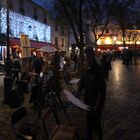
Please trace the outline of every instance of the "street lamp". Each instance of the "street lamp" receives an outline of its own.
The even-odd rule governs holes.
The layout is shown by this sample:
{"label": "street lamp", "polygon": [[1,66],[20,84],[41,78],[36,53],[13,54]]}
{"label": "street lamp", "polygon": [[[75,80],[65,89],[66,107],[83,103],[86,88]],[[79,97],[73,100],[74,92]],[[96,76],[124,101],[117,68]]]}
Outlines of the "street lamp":
{"label": "street lamp", "polygon": [[6,13],[6,18],[7,22],[6,20],[7,24],[6,35],[8,36],[6,36],[7,52],[7,57],[5,61],[5,64],[4,65],[6,74],[4,78],[4,104],[10,104],[10,91],[12,87],[13,82],[12,81],[11,71],[12,67],[12,62],[10,58],[10,48],[9,33],[9,29],[10,31],[9,24],[9,5],[8,0],[6,0],[6,10],[7,8]]}

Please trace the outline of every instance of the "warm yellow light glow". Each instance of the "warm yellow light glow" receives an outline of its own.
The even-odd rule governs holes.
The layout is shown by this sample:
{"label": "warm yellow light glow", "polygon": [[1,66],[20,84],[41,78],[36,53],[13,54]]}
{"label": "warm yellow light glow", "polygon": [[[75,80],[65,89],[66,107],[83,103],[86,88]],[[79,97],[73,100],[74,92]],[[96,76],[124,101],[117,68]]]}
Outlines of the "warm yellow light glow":
{"label": "warm yellow light glow", "polygon": [[140,44],[140,41],[137,41],[136,44]]}
{"label": "warm yellow light glow", "polygon": [[126,44],[130,44],[130,41],[125,41]]}
{"label": "warm yellow light glow", "polygon": [[101,44],[101,40],[99,39],[97,42],[98,46],[99,45]]}
{"label": "warm yellow light glow", "polygon": [[122,41],[116,41],[116,44],[122,44]]}
{"label": "warm yellow light glow", "polygon": [[114,35],[113,40],[116,41],[117,39],[116,35],[115,37]]}
{"label": "warm yellow light glow", "polygon": [[110,38],[111,37],[106,37],[105,42],[105,44],[112,44],[112,42]]}
{"label": "warm yellow light glow", "polygon": [[130,41],[130,44],[134,44],[134,42],[132,41]]}

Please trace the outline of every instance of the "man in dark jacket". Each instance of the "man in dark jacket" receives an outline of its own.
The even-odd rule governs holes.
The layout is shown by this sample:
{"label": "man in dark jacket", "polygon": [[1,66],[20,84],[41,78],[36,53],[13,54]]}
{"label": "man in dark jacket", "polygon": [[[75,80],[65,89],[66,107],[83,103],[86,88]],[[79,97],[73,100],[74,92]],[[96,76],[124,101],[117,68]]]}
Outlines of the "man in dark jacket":
{"label": "man in dark jacket", "polygon": [[37,53],[37,56],[33,59],[35,59],[33,63],[33,65],[35,72],[36,73],[40,74],[41,70],[42,72],[43,60],[40,53]]}
{"label": "man in dark jacket", "polygon": [[103,135],[101,122],[101,118],[104,105],[106,93],[106,87],[105,78],[103,72],[101,68],[97,63],[95,57],[94,52],[92,47],[89,47],[85,49],[86,60],[88,65],[88,68],[84,75],[81,78],[79,85],[79,92],[81,92],[84,88],[84,97],[85,103],[91,107],[90,109],[91,110],[87,112],[87,140],[92,140],[93,130],[94,130],[97,135],[99,139],[99,140],[103,140]]}

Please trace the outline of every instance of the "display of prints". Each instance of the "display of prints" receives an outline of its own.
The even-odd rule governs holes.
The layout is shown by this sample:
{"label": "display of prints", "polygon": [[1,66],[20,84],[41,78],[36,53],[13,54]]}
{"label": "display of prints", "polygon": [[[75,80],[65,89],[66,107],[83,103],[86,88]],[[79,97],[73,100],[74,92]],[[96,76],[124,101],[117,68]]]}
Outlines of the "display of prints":
{"label": "display of prints", "polygon": [[21,34],[20,37],[21,47],[30,47],[30,41],[27,35]]}
{"label": "display of prints", "polygon": [[27,58],[31,57],[31,48],[29,47],[22,47],[22,58]]}

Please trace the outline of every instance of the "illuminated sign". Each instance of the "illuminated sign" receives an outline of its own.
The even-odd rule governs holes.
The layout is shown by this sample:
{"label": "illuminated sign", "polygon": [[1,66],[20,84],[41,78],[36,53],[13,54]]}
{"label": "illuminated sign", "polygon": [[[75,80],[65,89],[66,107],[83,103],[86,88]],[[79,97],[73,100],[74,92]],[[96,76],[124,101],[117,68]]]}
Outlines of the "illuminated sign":
{"label": "illuminated sign", "polygon": [[[28,35],[30,39],[38,41],[46,42],[50,42],[50,38],[51,28],[50,26],[46,25],[35,20],[30,18],[31,17],[24,16],[14,12],[10,11],[9,17],[10,19],[10,36],[13,37],[20,38],[20,35],[23,34]],[[5,8],[1,8],[0,15],[1,13],[0,21],[1,21],[0,25],[2,34],[3,33],[6,33],[6,10]]]}

